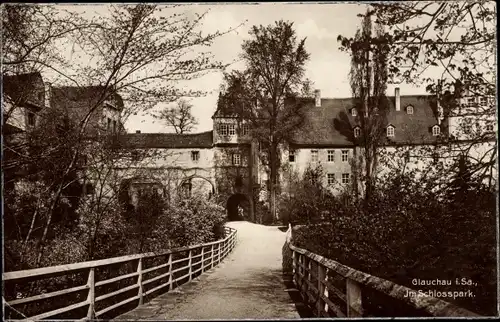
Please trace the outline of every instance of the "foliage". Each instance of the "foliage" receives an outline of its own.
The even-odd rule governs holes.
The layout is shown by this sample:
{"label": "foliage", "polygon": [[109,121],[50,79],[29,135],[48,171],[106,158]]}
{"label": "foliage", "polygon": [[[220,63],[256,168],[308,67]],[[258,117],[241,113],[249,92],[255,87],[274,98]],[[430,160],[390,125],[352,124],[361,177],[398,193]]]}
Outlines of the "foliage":
{"label": "foliage", "polygon": [[195,127],[198,123],[196,119],[192,114],[191,110],[193,106],[185,100],[181,99],[174,108],[170,108],[163,110],[161,110],[159,114],[154,116],[158,119],[164,121],[167,126],[174,128],[176,134],[181,134],[191,132]]}
{"label": "foliage", "polygon": [[331,191],[324,185],[323,180],[325,174],[321,166],[311,167],[310,165],[304,172],[301,177],[297,175],[288,182],[289,187],[285,193],[283,193],[280,199],[280,213],[282,217],[283,224],[288,224],[288,222],[294,224],[308,224],[321,222],[324,218],[325,214],[330,212],[335,206],[336,201]]}
{"label": "foliage", "polygon": [[[481,125],[481,122],[494,127],[496,111],[495,102],[496,66],[495,55],[496,37],[495,39],[496,11],[495,4],[490,1],[472,1],[465,3],[431,3],[415,1],[397,3],[372,3],[364,19],[374,19],[375,23],[384,27],[374,36],[368,35],[362,39],[338,36],[342,48],[348,51],[385,45],[389,50],[386,56],[387,81],[394,84],[402,83],[423,85],[429,93],[435,95],[442,110],[438,112],[438,117],[464,117],[471,116],[471,120],[463,118],[458,130],[449,139],[453,141],[464,134],[470,142],[470,146],[486,140],[495,141],[494,147],[482,156],[476,167],[477,172],[489,173],[496,161],[496,153],[489,153],[497,150],[496,141]],[[463,101],[469,96],[478,102],[482,99],[489,99],[488,103],[484,104],[475,103],[469,106]],[[478,131],[466,129],[478,128]]]}
{"label": "foliage", "polygon": [[276,195],[279,190],[278,174],[281,166],[280,154],[280,146],[289,142],[294,129],[298,127],[303,119],[301,113],[303,102],[297,97],[310,87],[309,81],[304,80],[304,72],[305,64],[309,58],[309,54],[305,48],[305,39],[298,40],[292,23],[278,20],[274,25],[262,26],[253,26],[249,33],[252,38],[244,41],[242,57],[246,65],[246,69],[242,72],[235,72],[225,75],[226,87],[225,93],[219,98],[219,108],[225,109],[228,113],[237,115],[241,121],[248,121],[251,125],[251,136],[259,142],[261,154],[261,162],[268,168],[270,181],[270,208],[274,218],[277,218],[274,212]]}
{"label": "foliage", "polygon": [[172,247],[177,247],[190,245],[212,241],[223,237],[223,226],[226,219],[226,214],[224,208],[202,198],[193,198],[180,201],[179,203],[167,209],[165,213],[167,216],[165,221],[161,227],[162,231],[172,243]]}
{"label": "foliage", "polygon": [[[294,235],[295,243],[312,251],[360,270],[410,287],[414,287],[411,283],[412,278],[453,280],[464,277],[474,280],[479,285],[473,290],[477,297],[456,299],[459,305],[484,314],[493,314],[495,299],[495,215],[496,211],[495,192],[483,185],[481,181],[472,178],[466,183],[461,179],[464,173],[456,173],[454,181],[461,181],[453,188],[442,190],[437,193],[429,188],[433,181],[432,177],[418,176],[416,170],[410,171],[389,171],[382,179],[377,181],[370,207],[370,213],[365,212],[363,200],[343,203],[340,195],[328,208],[326,219],[322,224],[312,224],[302,228]],[[310,208],[309,204],[298,210],[306,213]]]}
{"label": "foliage", "polygon": [[[387,111],[388,107],[385,95],[387,84],[387,57],[389,50],[388,44],[377,40],[381,35],[383,30],[380,25],[372,26],[371,17],[367,14],[363,19],[362,30],[358,30],[354,39],[349,47],[343,47],[351,54],[351,70],[349,75],[354,104],[353,108],[357,109],[356,124],[360,126],[360,137],[355,142],[362,148],[358,150],[363,161],[358,166],[364,168],[360,180],[364,185],[363,193],[365,201],[369,203],[371,197],[378,164],[377,149],[382,142]],[[359,172],[360,168],[354,170]]]}
{"label": "foliage", "polygon": [[[116,162],[116,157],[104,145],[108,138],[100,137],[89,139],[92,120],[100,117],[103,104],[119,95],[125,106],[121,113],[122,119],[138,111],[147,112],[158,103],[175,101],[182,96],[198,96],[204,94],[197,91],[186,91],[178,86],[179,82],[191,80],[223,67],[222,63],[214,60],[207,49],[217,37],[222,36],[226,32],[205,33],[199,30],[205,15],[197,15],[193,20],[175,6],[135,5],[118,5],[103,7],[107,14],[97,17],[88,18],[77,13],[70,13],[58,7],[36,5],[24,6],[8,5],[2,13],[3,25],[3,63],[9,67],[4,72],[12,76],[35,71],[50,71],[58,76],[48,80],[59,85],[71,85],[82,92],[99,83],[101,90],[96,90],[90,99],[77,108],[80,118],[75,120],[71,115],[61,114],[48,108],[40,127],[36,128],[30,138],[22,142],[22,147],[17,147],[6,177],[14,181],[20,179],[11,173],[23,168],[30,173],[29,179],[41,184],[44,193],[41,204],[34,200],[30,200],[31,208],[9,207],[11,223],[15,224],[21,217],[23,222],[34,222],[37,235],[28,234],[24,227],[20,239],[36,237],[37,266],[41,265],[43,256],[53,237],[60,234],[58,223],[63,222],[70,214],[70,222],[87,221],[90,245],[86,245],[88,257],[94,258],[95,241],[106,242],[100,226],[110,214],[115,214],[118,206],[113,190],[113,182],[121,182],[109,171]],[[82,206],[79,218],[73,218],[82,194],[82,188],[79,184],[88,173],[93,174],[92,179],[100,183],[94,187],[100,192],[87,204]],[[89,156],[98,155],[98,160],[82,170],[81,157],[83,151]],[[71,42],[71,57],[65,57],[58,48],[65,47]],[[13,195],[12,200],[25,198]],[[100,198],[110,193],[112,198]],[[91,218],[80,218],[85,214]],[[21,107],[13,105],[12,109]]]}

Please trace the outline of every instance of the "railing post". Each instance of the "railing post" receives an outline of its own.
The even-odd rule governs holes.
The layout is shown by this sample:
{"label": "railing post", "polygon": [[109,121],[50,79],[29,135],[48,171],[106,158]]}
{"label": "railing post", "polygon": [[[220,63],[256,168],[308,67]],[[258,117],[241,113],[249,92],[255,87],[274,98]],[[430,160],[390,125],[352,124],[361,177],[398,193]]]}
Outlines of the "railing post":
{"label": "railing post", "polygon": [[311,287],[310,289],[309,282],[310,283],[312,283],[311,276],[312,269],[311,264],[312,260],[311,259],[307,257],[307,279],[308,283],[306,283],[307,293],[306,291],[308,300],[310,300],[310,293]]}
{"label": "railing post", "polygon": [[317,309],[317,315],[318,317],[322,317],[322,313],[324,310],[325,304],[326,304],[322,297],[326,288],[323,282],[324,282],[325,278],[325,267],[318,262],[317,263],[317,281],[318,297],[316,309]]}
{"label": "railing post", "polygon": [[205,259],[204,258],[204,246],[202,246],[201,249],[201,273],[205,272],[204,271],[204,265],[205,267],[204,263]]}
{"label": "railing post", "polygon": [[346,291],[347,313],[347,317],[362,317],[363,313],[362,304],[362,297],[360,285],[356,282],[346,277]]}
{"label": "railing post", "polygon": [[189,254],[188,256],[189,260],[188,261],[189,273],[189,277],[188,281],[191,281],[192,279],[192,250],[189,250]]}
{"label": "railing post", "polygon": [[210,267],[213,268],[214,266],[214,244],[212,244],[211,247],[211,263]]}
{"label": "railing post", "polygon": [[173,272],[172,274],[173,268],[172,260],[173,254],[171,253],[170,252],[168,261],[169,267],[169,290],[172,290],[173,288]]}
{"label": "railing post", "polygon": [[89,289],[87,301],[89,302],[89,306],[88,310],[87,317],[89,320],[93,320],[95,317],[95,268],[93,267],[89,269],[88,283]]}
{"label": "railing post", "polygon": [[143,295],[142,274],[142,258],[139,258],[138,263],[137,269],[138,277],[138,286],[139,306],[143,304]]}
{"label": "railing post", "polygon": [[219,241],[218,246],[218,255],[217,264],[219,264],[221,259],[221,244]]}
{"label": "railing post", "polygon": [[296,276],[297,276],[297,256],[295,250],[292,250],[292,279],[298,284]]}

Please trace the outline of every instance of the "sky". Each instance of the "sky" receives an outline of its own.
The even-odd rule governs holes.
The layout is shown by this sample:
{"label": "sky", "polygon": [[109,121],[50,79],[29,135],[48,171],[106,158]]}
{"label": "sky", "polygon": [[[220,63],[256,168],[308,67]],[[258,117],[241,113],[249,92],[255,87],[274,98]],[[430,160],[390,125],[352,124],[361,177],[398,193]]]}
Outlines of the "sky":
{"label": "sky", "polygon": [[[366,7],[358,3],[343,3],[319,3],[295,4],[277,3],[245,4],[194,4],[185,6],[185,11],[189,16],[209,10],[203,21],[203,31],[209,33],[226,30],[240,26],[235,30],[217,39],[210,50],[217,60],[229,63],[238,59],[243,41],[249,38],[248,32],[252,25],[268,25],[280,20],[291,21],[299,38],[306,38],[305,46],[311,57],[306,65],[306,75],[314,84],[315,89],[320,89],[322,97],[334,98],[351,97],[348,76],[350,65],[350,58],[348,54],[340,51],[337,39],[339,35],[353,37],[360,24],[360,19],[357,14],[365,12]],[[193,106],[192,113],[197,118],[199,123],[194,132],[208,131],[212,129],[212,121],[211,117],[215,111],[219,89],[222,84],[222,72],[215,72],[190,82],[189,87],[208,93],[203,97],[193,98],[188,99]],[[144,133],[172,132],[173,130],[151,116],[138,114],[130,116],[125,124],[127,131],[132,132],[139,130]],[[401,95],[410,94],[425,94],[425,90],[399,84]],[[242,62],[231,65],[228,69],[242,69]],[[392,95],[395,86],[389,84],[387,94]],[[87,12],[92,8],[84,6]],[[89,11],[100,12],[95,9]]]}

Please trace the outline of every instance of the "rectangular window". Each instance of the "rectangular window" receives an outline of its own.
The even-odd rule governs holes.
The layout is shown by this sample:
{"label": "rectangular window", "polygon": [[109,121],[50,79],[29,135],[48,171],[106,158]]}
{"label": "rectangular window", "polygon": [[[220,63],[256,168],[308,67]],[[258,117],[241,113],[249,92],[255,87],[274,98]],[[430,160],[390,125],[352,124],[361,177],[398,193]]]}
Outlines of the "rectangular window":
{"label": "rectangular window", "polygon": [[488,104],[488,100],[487,97],[480,97],[480,103],[482,106],[486,106]]}
{"label": "rectangular window", "polygon": [[289,161],[290,163],[294,163],[295,162],[296,152],[292,150],[293,151],[289,151]]}
{"label": "rectangular window", "polygon": [[354,108],[352,108],[351,113],[352,116],[357,116],[357,110]]}
{"label": "rectangular window", "polygon": [[193,162],[197,162],[199,161],[200,155],[199,151],[191,151],[191,159]]}
{"label": "rectangular window", "polygon": [[335,183],[335,174],[333,173],[329,173],[328,175],[327,173],[328,185],[331,185]]}
{"label": "rectangular window", "polygon": [[318,162],[318,150],[311,150],[311,161],[314,162]]}
{"label": "rectangular window", "polygon": [[236,134],[235,127],[235,125],[233,124],[229,124],[228,127],[229,127],[228,131],[230,136],[232,136]]}
{"label": "rectangular window", "polygon": [[348,160],[349,151],[347,150],[342,150],[342,162],[347,162]]}
{"label": "rectangular window", "polygon": [[489,132],[494,132],[494,126],[492,124],[488,124],[487,126],[486,124],[486,131]]}
{"label": "rectangular window", "polygon": [[220,124],[219,127],[219,134],[222,136],[227,136],[228,134],[228,128],[227,124]]}
{"label": "rectangular window", "polygon": [[115,132],[116,134],[117,128],[117,124],[116,120],[113,120],[113,132]]}
{"label": "rectangular window", "polygon": [[476,101],[475,98],[476,97],[469,97],[467,100],[467,104],[469,107],[473,107],[474,106]]}
{"label": "rectangular window", "polygon": [[247,124],[243,124],[241,130],[241,135],[245,136],[249,134],[250,130],[249,132],[249,125]]}
{"label": "rectangular window", "polygon": [[394,127],[390,126],[388,127],[387,128],[387,136],[390,137],[394,137],[394,132],[395,134]]}
{"label": "rectangular window", "polygon": [[35,114],[32,112],[28,112],[27,118],[27,122],[28,126],[32,127],[35,126],[36,120]]}
{"label": "rectangular window", "polygon": [[334,162],[335,160],[335,151],[333,150],[328,150],[327,159],[328,162]]}
{"label": "rectangular window", "polygon": [[236,153],[235,152],[232,156],[232,164],[238,166],[241,164],[241,158],[240,154]]}
{"label": "rectangular window", "polygon": [[344,184],[348,184],[350,181],[350,174],[348,173],[343,173],[342,176],[342,183]]}

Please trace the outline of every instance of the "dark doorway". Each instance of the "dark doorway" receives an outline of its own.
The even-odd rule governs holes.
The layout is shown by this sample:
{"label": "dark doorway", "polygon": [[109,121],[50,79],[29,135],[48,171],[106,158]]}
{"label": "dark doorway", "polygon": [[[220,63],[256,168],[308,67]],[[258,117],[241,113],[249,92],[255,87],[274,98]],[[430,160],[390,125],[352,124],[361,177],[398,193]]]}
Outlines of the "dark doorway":
{"label": "dark doorway", "polygon": [[238,221],[247,220],[249,208],[248,198],[243,194],[237,193],[228,198],[226,207],[228,216],[228,221]]}

